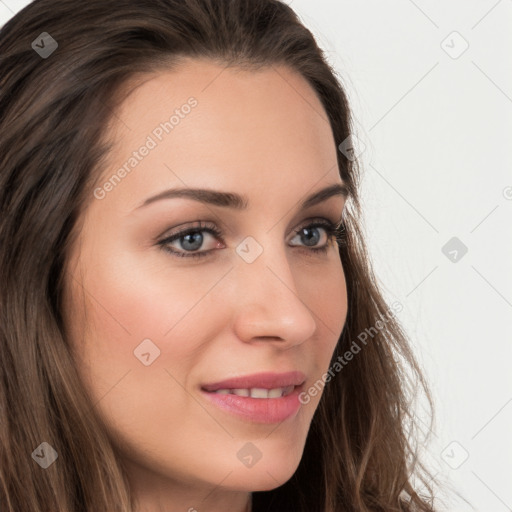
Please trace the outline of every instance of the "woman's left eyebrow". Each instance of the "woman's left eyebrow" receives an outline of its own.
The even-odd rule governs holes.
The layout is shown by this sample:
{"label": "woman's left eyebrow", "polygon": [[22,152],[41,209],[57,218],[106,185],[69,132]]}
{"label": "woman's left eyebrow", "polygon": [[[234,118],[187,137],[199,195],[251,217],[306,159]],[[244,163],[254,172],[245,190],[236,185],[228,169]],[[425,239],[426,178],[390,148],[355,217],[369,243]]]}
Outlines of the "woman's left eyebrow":
{"label": "woman's left eyebrow", "polygon": [[[179,189],[169,189],[147,199],[142,204],[135,208],[136,210],[160,200],[178,198],[186,198],[216,206],[230,208],[238,210],[246,210],[249,204],[248,197],[232,192],[226,192],[209,189],[193,188],[181,188]],[[334,183],[311,194],[299,205],[299,209],[307,209],[334,196],[348,197],[348,188],[342,183]]]}

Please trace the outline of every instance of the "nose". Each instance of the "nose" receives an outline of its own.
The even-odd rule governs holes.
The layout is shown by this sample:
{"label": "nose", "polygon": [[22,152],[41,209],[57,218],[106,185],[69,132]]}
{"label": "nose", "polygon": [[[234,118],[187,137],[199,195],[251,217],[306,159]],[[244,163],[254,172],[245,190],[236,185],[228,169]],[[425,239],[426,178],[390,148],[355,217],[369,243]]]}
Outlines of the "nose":
{"label": "nose", "polygon": [[242,260],[238,261],[231,277],[236,281],[235,293],[232,298],[235,310],[234,328],[239,339],[248,343],[260,341],[274,342],[282,349],[288,349],[300,344],[312,337],[317,328],[316,314],[308,306],[307,301],[308,297],[302,297],[297,287],[285,250],[265,250],[253,263],[248,263]]}

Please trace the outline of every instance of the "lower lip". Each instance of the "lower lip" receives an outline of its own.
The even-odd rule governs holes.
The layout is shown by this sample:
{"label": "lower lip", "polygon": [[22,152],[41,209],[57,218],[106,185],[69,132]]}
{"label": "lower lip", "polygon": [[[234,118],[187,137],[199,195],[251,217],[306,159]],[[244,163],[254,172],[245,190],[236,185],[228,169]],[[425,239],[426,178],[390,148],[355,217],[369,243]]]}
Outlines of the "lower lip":
{"label": "lower lip", "polygon": [[299,409],[301,405],[299,397],[301,386],[296,386],[293,392],[286,396],[278,398],[257,398],[245,397],[232,394],[219,394],[205,391],[201,391],[208,399],[221,409],[239,417],[258,423],[272,424],[281,422],[295,415]]}

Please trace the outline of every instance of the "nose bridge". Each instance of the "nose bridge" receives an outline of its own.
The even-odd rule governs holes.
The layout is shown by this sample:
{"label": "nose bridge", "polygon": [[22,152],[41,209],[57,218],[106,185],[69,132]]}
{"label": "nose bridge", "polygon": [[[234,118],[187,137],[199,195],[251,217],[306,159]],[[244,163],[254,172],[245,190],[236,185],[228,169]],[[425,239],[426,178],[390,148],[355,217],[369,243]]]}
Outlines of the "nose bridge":
{"label": "nose bridge", "polygon": [[239,258],[233,275],[237,282],[235,301],[236,315],[235,325],[240,338],[247,341],[262,337],[279,338],[281,342],[292,345],[301,343],[313,335],[317,326],[315,317],[307,305],[307,298],[301,297],[296,285],[295,278],[287,256],[284,244],[271,243],[272,235],[264,237],[264,244],[249,236],[236,248]]}

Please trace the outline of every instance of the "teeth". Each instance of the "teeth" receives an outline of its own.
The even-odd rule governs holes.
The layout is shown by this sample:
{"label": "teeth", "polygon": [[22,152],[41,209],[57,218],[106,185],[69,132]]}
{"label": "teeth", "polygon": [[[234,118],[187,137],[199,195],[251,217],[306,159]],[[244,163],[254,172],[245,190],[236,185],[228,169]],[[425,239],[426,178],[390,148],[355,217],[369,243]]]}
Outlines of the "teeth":
{"label": "teeth", "polygon": [[220,389],[214,392],[220,394],[233,394],[238,396],[255,398],[259,399],[264,398],[264,399],[271,398],[280,398],[289,395],[293,390],[295,386],[291,385],[283,388],[266,389],[262,388],[240,389],[242,388],[232,389]]}
{"label": "teeth", "polygon": [[[250,390],[250,394],[251,398],[269,398],[269,390],[260,388],[253,388]],[[277,388],[275,391],[281,392],[281,389]]]}
{"label": "teeth", "polygon": [[268,390],[268,398],[279,398],[284,395],[283,394],[284,389],[282,388],[278,388],[274,389]]}

